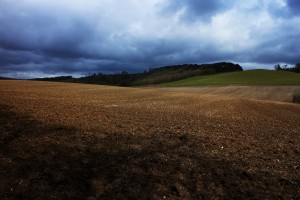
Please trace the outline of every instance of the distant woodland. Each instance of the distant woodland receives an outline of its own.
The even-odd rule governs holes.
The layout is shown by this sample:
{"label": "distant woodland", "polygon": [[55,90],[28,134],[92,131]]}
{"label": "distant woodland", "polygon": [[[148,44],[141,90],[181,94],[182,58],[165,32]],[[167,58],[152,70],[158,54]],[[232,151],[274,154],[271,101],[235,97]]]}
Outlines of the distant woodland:
{"label": "distant woodland", "polygon": [[198,76],[207,75],[211,75],[219,73],[239,71],[243,71],[243,69],[240,65],[232,63],[226,62],[218,62],[220,63],[208,64],[186,64],[169,66],[150,68],[142,73],[137,73],[131,74],[126,71],[123,71],[119,73],[111,74],[93,73],[81,78],[75,78],[71,76],[63,76],[47,78],[37,79],[34,80],[48,81],[69,82],[78,83],[99,84],[104,85],[127,86],[137,86],[158,84],[163,83],[175,81],[191,77]]}
{"label": "distant woodland", "polygon": [[282,66],[279,64],[275,65],[274,68],[275,70],[282,71],[288,71],[293,72],[300,73],[300,63],[297,63],[294,67],[290,67],[287,65],[282,65]]}

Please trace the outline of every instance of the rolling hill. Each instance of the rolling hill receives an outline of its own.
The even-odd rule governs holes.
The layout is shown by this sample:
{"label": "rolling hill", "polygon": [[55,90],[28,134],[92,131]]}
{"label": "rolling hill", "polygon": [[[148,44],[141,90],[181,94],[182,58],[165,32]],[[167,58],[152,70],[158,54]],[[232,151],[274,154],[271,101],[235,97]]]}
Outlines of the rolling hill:
{"label": "rolling hill", "polygon": [[161,67],[151,68],[143,73],[137,73],[131,74],[125,71],[121,72],[122,73],[110,74],[94,73],[84,77],[78,78],[74,78],[71,76],[61,76],[57,77],[45,78],[33,79],[40,81],[68,82],[79,83],[96,84],[103,85],[126,86],[134,86],[151,85],[170,82],[197,76],[209,75],[227,72],[242,71],[243,69],[240,65],[232,63],[224,62],[218,62],[220,63],[206,64],[187,64],[167,66]]}
{"label": "rolling hill", "polygon": [[130,88],[93,85],[30,81],[0,81],[0,199],[181,199],[300,199],[300,165],[300,133],[300,105],[221,96],[162,91],[158,88]]}
{"label": "rolling hill", "polygon": [[226,73],[212,75],[202,76],[198,76],[185,79],[173,82],[162,84],[162,86],[171,87],[177,87],[200,86],[219,86],[236,85],[259,86],[285,86],[300,85],[300,74],[296,73],[283,71],[265,70],[248,70],[250,71],[245,71]]}
{"label": "rolling hill", "polygon": [[14,79],[10,78],[0,76],[0,80],[12,80]]}

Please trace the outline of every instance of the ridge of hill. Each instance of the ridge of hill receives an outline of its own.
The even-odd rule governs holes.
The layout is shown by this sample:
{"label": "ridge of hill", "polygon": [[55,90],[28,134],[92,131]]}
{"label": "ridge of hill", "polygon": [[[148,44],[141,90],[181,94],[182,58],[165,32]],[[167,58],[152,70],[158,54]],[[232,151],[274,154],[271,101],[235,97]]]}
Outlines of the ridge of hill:
{"label": "ridge of hill", "polygon": [[34,79],[37,80],[46,81],[69,82],[78,83],[99,84],[104,85],[127,86],[134,86],[151,85],[170,82],[179,80],[191,77],[215,74],[227,72],[242,71],[244,70],[240,65],[232,63],[226,62],[218,62],[220,63],[206,64],[200,64],[202,65],[194,64],[188,64],[168,66],[161,67],[155,68],[151,68],[143,73],[139,73],[131,74],[125,71],[115,74],[105,74],[99,73],[89,74],[88,76],[79,78],[74,78],[71,76],[62,76],[58,77],[48,78]]}
{"label": "ridge of hill", "polygon": [[225,73],[212,75],[202,76],[198,76],[167,83],[161,85],[163,86],[170,87],[177,87],[200,86],[217,86],[236,85],[259,86],[287,86],[300,85],[300,74],[298,73],[284,71],[264,70],[258,69],[260,70],[252,70],[237,72]]}
{"label": "ridge of hill", "polygon": [[10,78],[0,76],[0,80],[12,80],[14,79]]}

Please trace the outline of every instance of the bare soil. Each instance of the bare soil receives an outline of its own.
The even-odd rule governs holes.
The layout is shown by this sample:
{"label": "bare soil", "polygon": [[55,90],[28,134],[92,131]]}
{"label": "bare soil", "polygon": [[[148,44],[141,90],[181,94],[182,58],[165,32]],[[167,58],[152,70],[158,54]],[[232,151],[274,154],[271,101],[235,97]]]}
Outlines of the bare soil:
{"label": "bare soil", "polygon": [[300,95],[300,86],[206,86],[204,87],[161,87],[162,90],[167,91],[189,92],[203,94],[221,95],[237,97],[244,98],[249,98],[254,99],[265,100],[285,102],[293,102],[293,95]]}
{"label": "bare soil", "polygon": [[141,89],[75,84],[71,84],[25,81],[0,81],[0,199],[179,199],[300,199],[300,105],[287,103],[264,101],[250,99],[193,93],[163,91],[159,89]]}

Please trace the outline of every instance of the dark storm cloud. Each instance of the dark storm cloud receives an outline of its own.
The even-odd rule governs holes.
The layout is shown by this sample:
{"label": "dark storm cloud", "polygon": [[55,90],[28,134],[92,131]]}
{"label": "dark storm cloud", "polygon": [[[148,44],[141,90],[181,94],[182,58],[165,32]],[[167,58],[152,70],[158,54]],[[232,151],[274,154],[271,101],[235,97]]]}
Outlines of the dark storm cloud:
{"label": "dark storm cloud", "polygon": [[92,32],[92,28],[85,23],[79,20],[73,20],[64,24],[55,24],[53,30],[50,30],[43,34],[43,41],[40,42],[39,52],[48,56],[54,57],[71,58],[90,57],[93,55],[89,52],[89,48],[86,43],[91,36]]}
{"label": "dark storm cloud", "polygon": [[284,18],[288,19],[299,16],[300,14],[300,1],[298,0],[284,0],[283,2],[285,3],[284,6],[279,6],[281,7],[276,6],[276,4],[270,4],[269,7],[270,12],[273,16],[275,18]]}
{"label": "dark storm cloud", "polygon": [[182,0],[180,1],[168,0],[162,12],[166,12],[168,14],[181,11],[184,11],[182,18],[182,19],[186,21],[190,21],[201,20],[205,22],[210,20],[213,16],[220,12],[224,11],[229,8],[233,1],[217,0]]}
{"label": "dark storm cloud", "polygon": [[287,63],[292,64],[299,63],[300,61],[300,50],[296,41],[300,38],[300,34],[298,33],[299,34],[290,35],[289,37],[281,36],[279,38],[275,38],[271,40],[261,43],[259,47],[258,46],[259,52],[258,50],[254,50],[251,55],[249,61],[254,61],[262,63]]}
{"label": "dark storm cloud", "polygon": [[32,50],[36,48],[37,43],[39,39],[39,35],[38,34],[41,28],[47,23],[44,19],[43,23],[40,19],[43,17],[34,13],[28,14],[19,10],[17,6],[16,7],[11,3],[5,3],[8,1],[1,1],[0,6],[1,13],[0,18],[1,25],[0,32],[1,37],[0,38],[0,47],[9,50]]}
{"label": "dark storm cloud", "polygon": [[0,76],[7,74],[22,74],[22,76],[40,76],[66,74],[84,75],[90,72],[114,73],[122,71],[141,72],[150,67],[166,65],[190,63],[205,63],[223,61],[258,63],[285,63],[293,64],[297,63],[300,56],[298,45],[300,36],[298,28],[300,24],[299,9],[299,1],[293,0],[265,0],[264,2],[249,0],[240,1],[220,0],[183,0],[179,1],[169,0],[146,0],[142,2],[135,0],[122,1],[118,0],[91,0],[87,1],[77,0],[72,1],[62,0],[55,2],[48,0],[1,0],[0,5]]}
{"label": "dark storm cloud", "polygon": [[[0,66],[3,66],[9,65],[11,64],[18,65],[32,63],[36,63],[43,62],[43,58],[40,56],[36,54],[29,51],[15,50],[9,50],[0,48]],[[1,71],[1,67],[0,68]]]}
{"label": "dark storm cloud", "polygon": [[33,10],[22,12],[15,10],[9,13],[9,6],[1,17],[0,40],[0,47],[7,50],[24,51],[33,51],[38,54],[43,54],[55,57],[63,57],[67,58],[69,57],[74,58],[82,56],[88,56],[85,48],[84,50],[84,43],[90,36],[93,28],[86,22],[80,19],[73,18],[71,19],[64,19],[59,16],[48,16],[40,12]]}
{"label": "dark storm cloud", "polygon": [[299,15],[300,15],[300,1],[298,0],[287,0],[287,4],[289,8],[292,13],[292,14]]}

